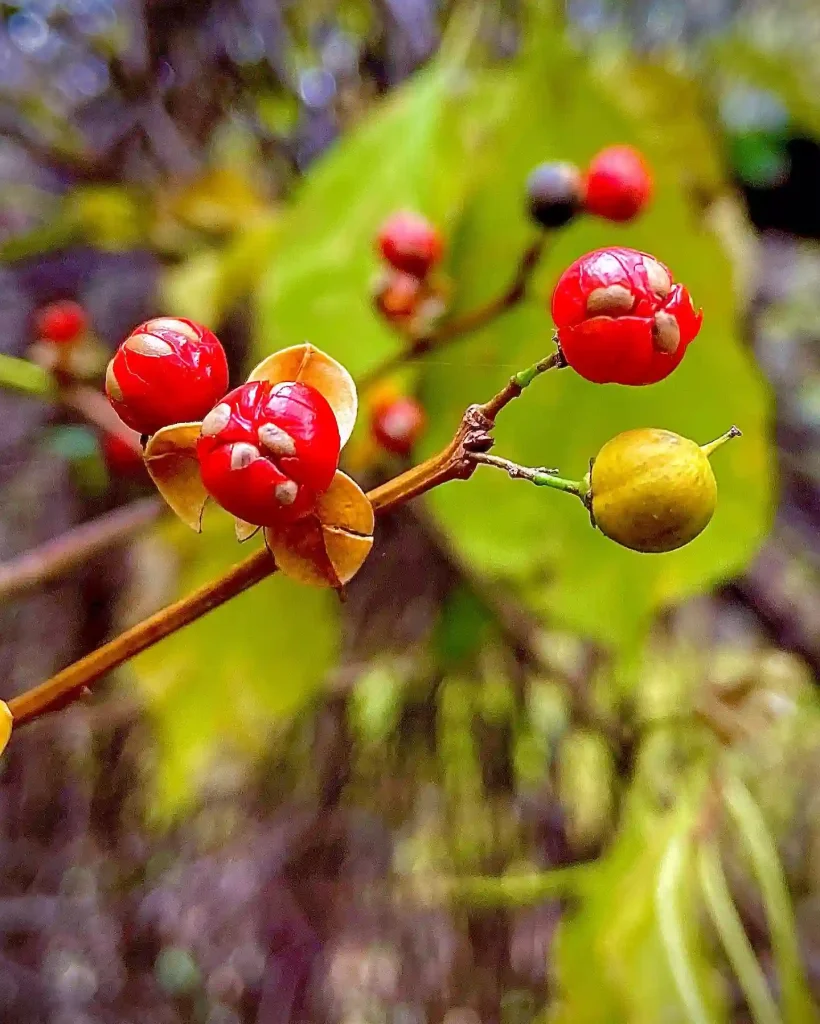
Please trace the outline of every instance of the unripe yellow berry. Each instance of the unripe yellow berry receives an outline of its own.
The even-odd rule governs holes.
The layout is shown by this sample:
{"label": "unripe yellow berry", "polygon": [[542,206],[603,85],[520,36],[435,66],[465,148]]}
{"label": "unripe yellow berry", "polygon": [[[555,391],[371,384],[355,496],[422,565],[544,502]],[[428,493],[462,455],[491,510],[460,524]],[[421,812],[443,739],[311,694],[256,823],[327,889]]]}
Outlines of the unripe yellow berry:
{"label": "unripe yellow berry", "polygon": [[596,526],[609,538],[632,550],[649,553],[666,552],[682,547],[700,534],[711,520],[717,501],[717,485],[708,457],[717,446],[740,432],[735,428],[716,441],[702,447],[690,440],[669,431],[653,428],[642,428],[622,433],[605,444],[594,461],[589,478],[591,510]]}

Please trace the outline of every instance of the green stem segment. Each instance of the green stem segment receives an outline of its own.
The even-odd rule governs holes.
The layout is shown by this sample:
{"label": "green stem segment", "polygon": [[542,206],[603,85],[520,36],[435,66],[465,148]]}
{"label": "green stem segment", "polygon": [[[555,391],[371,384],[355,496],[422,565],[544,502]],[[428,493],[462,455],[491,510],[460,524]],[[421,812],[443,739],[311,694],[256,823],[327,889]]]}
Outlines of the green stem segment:
{"label": "green stem segment", "polygon": [[533,468],[522,466],[509,460],[488,454],[482,453],[473,453],[470,457],[478,463],[495,467],[504,471],[513,479],[524,479],[538,486],[545,486],[573,494],[583,500],[588,493],[589,485],[586,480],[573,480],[561,477],[554,472],[545,468]]}
{"label": "green stem segment", "polygon": [[529,367],[515,374],[512,378],[516,385],[523,390],[533,382],[535,378],[547,370],[553,368],[557,368],[566,365],[563,360],[563,356],[559,353],[554,353]]}
{"label": "green stem segment", "polygon": [[546,871],[523,874],[512,874],[500,877],[484,876],[471,876],[438,880],[434,888],[437,892],[440,884],[443,896],[451,901],[472,907],[495,908],[508,908],[534,906],[551,899],[558,899],[578,894],[589,872],[588,865],[572,865]]}
{"label": "green stem segment", "polygon": [[0,388],[17,391],[25,394],[47,398],[53,397],[55,389],[53,378],[45,369],[28,360],[6,355],[0,353]]}
{"label": "green stem segment", "polygon": [[701,446],[701,449],[708,458],[713,452],[731,439],[742,436],[742,432],[737,426],[733,425],[729,430],[719,437],[712,441]]}

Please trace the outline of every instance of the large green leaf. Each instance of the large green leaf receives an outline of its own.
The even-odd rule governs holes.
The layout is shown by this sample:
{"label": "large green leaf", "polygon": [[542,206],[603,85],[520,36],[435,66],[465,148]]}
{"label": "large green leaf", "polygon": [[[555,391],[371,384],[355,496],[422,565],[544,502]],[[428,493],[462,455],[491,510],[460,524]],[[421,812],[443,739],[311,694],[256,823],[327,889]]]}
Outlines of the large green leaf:
{"label": "large green leaf", "polygon": [[560,235],[535,284],[532,299],[489,327],[427,359],[422,388],[431,423],[426,444],[429,452],[447,442],[465,406],[494,394],[512,370],[528,365],[550,350],[551,325],[544,308],[552,284],[563,267],[586,250],[606,244],[628,244],[654,252],[672,268],[706,310],[705,328],[679,371],[660,385],[642,389],[594,386],[568,371],[550,374],[504,414],[498,429],[498,452],[523,463],[557,465],[566,476],[581,476],[602,444],[619,431],[638,426],[662,426],[706,442],[737,422],[746,437],[715,456],[721,496],[719,510],[704,536],[682,551],[663,556],[638,555],[619,548],[591,529],[582,508],[569,498],[512,482],[492,470],[480,470],[467,485],[448,485],[431,495],[431,506],[454,546],[478,568],[513,583],[536,611],[625,652],[634,650],[656,608],[707,588],[742,568],[768,529],[772,503],[771,452],[768,437],[769,398],[764,383],[739,339],[734,264],[690,203],[693,184],[714,191],[720,165],[698,111],[697,86],[666,68],[591,65],[572,52],[556,28],[541,23],[529,51],[500,70],[469,75],[443,59],[410,82],[313,170],[285,224],[260,300],[260,346],[264,350],[309,339],[361,374],[395,351],[399,343],[370,310],[367,290],[377,265],[371,239],[382,216],[405,203],[422,209],[448,229],[456,310],[475,307],[504,289],[522,250],[534,234],[523,209],[524,180],[532,167],[545,158],[574,159],[583,165],[600,146],[620,140],[643,147],[656,171],[657,199],[650,213],[629,227],[583,218]]}
{"label": "large green leaf", "polygon": [[[169,638],[133,661],[137,681],[146,695],[156,726],[159,757],[157,812],[161,817],[179,809],[195,792],[204,779],[216,751],[245,755],[259,752],[276,721],[304,705],[319,690],[338,650],[338,600],[334,594],[300,585],[277,574]],[[216,577],[249,553],[255,542],[238,546],[228,517],[215,511],[206,515],[206,529],[202,538],[175,528],[175,544],[187,563],[179,584],[183,594]]]}
{"label": "large green leaf", "polygon": [[373,241],[379,224],[393,210],[403,207],[419,210],[444,227],[454,217],[466,170],[458,109],[459,61],[445,55],[396,93],[366,121],[328,153],[311,172],[284,223],[275,258],[261,290],[258,339],[261,353],[308,340],[330,351],[356,375],[396,351],[399,339],[372,313],[368,292],[378,268]]}
{"label": "large green leaf", "polygon": [[[565,476],[582,477],[591,458],[612,435],[635,426],[661,426],[705,442],[737,422],[745,437],[714,458],[720,493],[719,509],[705,534],[685,549],[668,555],[640,555],[621,549],[590,528],[586,515],[570,498],[517,483],[492,470],[480,470],[467,486],[451,484],[430,495],[432,507],[457,548],[479,568],[515,582],[537,610],[625,652],[635,645],[656,607],[703,589],[743,568],[768,528],[772,502],[768,391],[739,338],[732,266],[721,245],[691,209],[679,161],[671,159],[669,146],[658,141],[667,126],[645,121],[615,103],[613,81],[598,81],[583,61],[548,38],[539,41],[539,53],[526,56],[512,70],[492,75],[492,89],[504,111],[487,151],[484,179],[463,219],[453,260],[461,307],[473,307],[500,291],[531,232],[522,209],[522,183],[532,166],[543,159],[568,158],[583,164],[601,146],[616,141],[636,143],[645,151],[655,170],[658,196],[650,212],[633,225],[622,227],[584,217],[558,237],[528,303],[428,362],[423,391],[432,426],[427,442],[431,451],[446,441],[466,405],[494,394],[512,369],[524,367],[551,350],[548,293],[561,270],[582,252],[608,244],[631,245],[654,253],[671,267],[705,309],[704,329],[679,370],[660,385],[634,389],[590,384],[568,370],[548,375],[505,412],[497,430],[498,453],[525,464],[557,466]],[[705,142],[706,134],[690,128],[689,136]],[[682,108],[669,112],[673,131]],[[635,82],[652,83],[648,72]],[[702,156],[692,164],[711,166]]]}

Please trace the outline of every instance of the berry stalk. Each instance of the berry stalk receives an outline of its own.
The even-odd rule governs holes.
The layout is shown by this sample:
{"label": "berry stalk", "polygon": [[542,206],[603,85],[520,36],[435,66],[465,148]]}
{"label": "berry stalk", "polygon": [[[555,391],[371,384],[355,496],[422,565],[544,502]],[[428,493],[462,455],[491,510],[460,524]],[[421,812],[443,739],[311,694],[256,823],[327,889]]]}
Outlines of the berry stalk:
{"label": "berry stalk", "polygon": [[546,486],[569,493],[573,494],[582,499],[585,497],[588,489],[584,481],[572,480],[558,476],[556,471],[542,467],[538,468],[531,468],[523,466],[503,458],[484,453],[473,453],[470,458],[476,463],[487,465],[503,470],[513,479],[524,479],[538,486]]}

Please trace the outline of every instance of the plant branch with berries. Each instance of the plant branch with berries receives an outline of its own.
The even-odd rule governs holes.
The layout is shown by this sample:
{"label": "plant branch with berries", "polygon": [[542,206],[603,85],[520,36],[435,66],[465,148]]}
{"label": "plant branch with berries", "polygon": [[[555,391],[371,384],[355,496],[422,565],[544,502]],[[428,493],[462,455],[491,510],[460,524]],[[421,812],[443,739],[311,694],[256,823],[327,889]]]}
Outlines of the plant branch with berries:
{"label": "plant branch with berries", "polygon": [[[688,543],[706,527],[714,511],[718,492],[708,456],[724,441],[740,432],[735,428],[705,447],[655,427],[624,432],[605,444],[582,481],[567,480],[552,469],[523,467],[490,452],[497,417],[546,371],[568,366],[592,383],[648,386],[673,373],[700,330],[702,315],[666,266],[649,254],[626,248],[608,248],[586,254],[566,269],[556,285],[551,304],[557,349],[533,365],[513,375],[493,397],[466,409],[450,442],[437,454],[366,493],[339,468],[340,453],[352,432],[359,408],[356,384],[342,365],[309,343],[285,349],[264,358],[243,384],[229,392],[226,356],[216,336],[204,326],[182,318],[157,317],[137,327],[116,351],[104,378],[109,403],[127,429],[143,437],[145,466],[164,501],[190,527],[200,532],[206,505],[213,501],[234,517],[240,543],[261,530],[266,545],[217,579],[165,608],[31,690],[2,705],[7,731],[66,705],[116,667],[278,571],[302,583],[342,590],[359,570],[373,547],[374,519],[445,483],[469,479],[480,466],[501,469],[511,477],[580,496],[593,522],[608,538],[637,552],[667,552]],[[585,178],[568,165],[543,165],[529,180],[530,213],[543,229],[556,229],[569,221],[583,207],[615,221],[629,219],[648,201],[652,182],[634,152],[616,147],[596,157]],[[378,239],[379,250],[406,289],[430,296],[437,289],[431,274],[444,253],[441,238],[423,218],[405,213],[389,219]],[[511,288],[494,303],[408,342],[406,359],[494,319],[521,298],[543,247],[543,238],[524,257]],[[395,409],[380,409],[370,428],[388,450],[407,456],[424,419],[405,408],[403,437]],[[91,418],[103,419],[96,403]]]}

